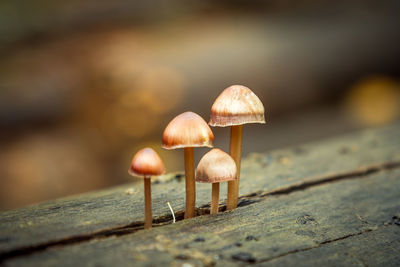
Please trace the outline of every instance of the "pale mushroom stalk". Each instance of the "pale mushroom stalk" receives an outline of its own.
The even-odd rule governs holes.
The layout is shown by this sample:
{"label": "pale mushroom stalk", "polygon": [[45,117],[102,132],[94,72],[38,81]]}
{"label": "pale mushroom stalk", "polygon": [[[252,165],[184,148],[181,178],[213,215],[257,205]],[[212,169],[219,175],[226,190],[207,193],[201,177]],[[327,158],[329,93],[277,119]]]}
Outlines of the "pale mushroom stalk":
{"label": "pale mushroom stalk", "polygon": [[151,181],[150,177],[144,176],[144,184],[145,204],[145,217],[144,228],[147,229],[152,227],[152,212],[151,193]]}
{"label": "pale mushroom stalk", "polygon": [[207,183],[212,183],[211,205],[210,214],[217,214],[219,210],[219,194],[220,182],[231,181],[237,179],[237,170],[236,163],[230,155],[219,149],[212,149],[202,157],[197,167],[196,172],[196,182]]}
{"label": "pale mushroom stalk", "polygon": [[164,131],[162,140],[164,149],[177,149],[184,148],[185,172],[186,204],[184,219],[195,217],[195,197],[196,199],[194,164],[194,147],[212,147],[214,136],[211,130],[205,121],[198,115],[192,112],[184,112],[173,119],[167,126]]}
{"label": "pale mushroom stalk", "polygon": [[184,218],[191,218],[195,216],[195,205],[196,195],[195,180],[194,157],[194,151],[193,147],[186,147],[184,149],[185,171],[185,175],[186,197],[186,205]]}
{"label": "pale mushroom stalk", "polygon": [[231,127],[230,151],[230,155],[234,160],[237,167],[237,180],[233,180],[228,182],[227,205],[227,210],[231,210],[236,208],[238,203],[239,188],[240,176],[241,161],[242,147],[242,143],[243,125],[236,125]]}
{"label": "pale mushroom stalk", "polygon": [[211,207],[210,214],[217,214],[219,210],[219,198],[220,184],[218,183],[212,183],[212,196]]}
{"label": "pale mushroom stalk", "polygon": [[[265,123],[264,110],[264,106],[258,97],[247,87],[240,85],[232,85],[224,90],[217,98],[211,108],[210,120],[209,124],[212,126],[223,127],[231,126],[230,154],[236,162],[238,174],[238,178],[240,175],[241,156],[242,144],[242,125],[250,123]],[[238,180],[230,182],[228,184],[227,209],[231,210],[237,207],[239,192],[239,177]]]}
{"label": "pale mushroom stalk", "polygon": [[144,228],[147,229],[152,227],[152,218],[151,183],[151,177],[160,175],[165,173],[165,167],[161,159],[158,155],[153,149],[149,148],[144,148],[136,153],[133,158],[128,173],[133,176],[143,178],[144,182],[144,211],[145,217],[144,224]]}

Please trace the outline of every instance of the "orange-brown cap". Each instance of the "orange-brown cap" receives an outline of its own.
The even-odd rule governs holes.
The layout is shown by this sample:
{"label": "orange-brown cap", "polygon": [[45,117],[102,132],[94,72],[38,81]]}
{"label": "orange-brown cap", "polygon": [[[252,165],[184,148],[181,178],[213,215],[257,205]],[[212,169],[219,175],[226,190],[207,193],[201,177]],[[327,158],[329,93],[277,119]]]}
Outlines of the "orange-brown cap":
{"label": "orange-brown cap", "polygon": [[232,85],[224,90],[215,101],[211,109],[210,124],[212,126],[218,126],[223,127],[227,126],[240,125],[250,123],[265,123],[264,112],[264,106],[258,97],[247,87],[240,85]]}
{"label": "orange-brown cap", "polygon": [[197,167],[196,172],[196,182],[210,183],[214,183],[233,180],[237,180],[237,168],[235,162],[231,156],[223,151],[219,149],[213,149],[202,157]]}
{"label": "orange-brown cap", "polygon": [[184,112],[173,119],[167,126],[164,131],[162,140],[163,144],[162,147],[166,149],[172,149],[188,147],[212,147],[213,145],[214,136],[210,128],[204,120],[200,116],[195,113],[191,112]]}
{"label": "orange-brown cap", "polygon": [[149,148],[144,148],[137,152],[134,156],[128,173],[133,176],[157,176],[165,173],[165,168],[163,162],[157,153],[153,149]]}

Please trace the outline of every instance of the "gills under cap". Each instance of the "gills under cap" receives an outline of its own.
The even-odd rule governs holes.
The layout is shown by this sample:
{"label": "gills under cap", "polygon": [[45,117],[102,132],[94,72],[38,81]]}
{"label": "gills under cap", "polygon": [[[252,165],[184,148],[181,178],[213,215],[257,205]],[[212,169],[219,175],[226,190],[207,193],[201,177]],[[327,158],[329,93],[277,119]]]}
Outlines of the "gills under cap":
{"label": "gills under cap", "polygon": [[215,183],[233,180],[237,180],[237,170],[235,162],[232,157],[220,149],[213,149],[205,154],[200,161],[197,167],[196,172],[196,182],[211,183]]}
{"label": "gills under cap", "polygon": [[265,123],[264,110],[264,106],[258,97],[247,87],[240,85],[232,85],[224,90],[217,98],[212,106],[209,125],[213,126],[217,126],[221,127],[246,124],[249,123]]}

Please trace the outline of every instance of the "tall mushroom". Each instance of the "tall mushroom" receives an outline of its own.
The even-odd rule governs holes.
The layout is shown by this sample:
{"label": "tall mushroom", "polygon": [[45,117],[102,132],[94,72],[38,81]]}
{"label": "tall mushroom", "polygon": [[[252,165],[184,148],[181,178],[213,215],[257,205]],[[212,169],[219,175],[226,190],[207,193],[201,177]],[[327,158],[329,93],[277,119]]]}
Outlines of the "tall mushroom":
{"label": "tall mushroom", "polygon": [[235,162],[230,155],[219,149],[214,148],[203,156],[200,161],[197,167],[196,172],[196,182],[212,183],[212,194],[211,209],[210,213],[214,214],[218,213],[219,197],[219,183],[226,181],[232,181],[237,179],[237,170]]}
{"label": "tall mushroom", "polygon": [[228,186],[227,209],[229,210],[237,208],[239,189],[241,158],[241,151],[243,124],[252,123],[265,123],[264,112],[264,106],[258,97],[247,87],[240,85],[232,85],[224,90],[217,98],[212,106],[209,125],[222,127],[231,126],[230,154],[235,161],[237,166],[237,173],[238,179],[233,181],[228,182]]}
{"label": "tall mushroom", "polygon": [[147,229],[152,227],[152,218],[151,195],[151,176],[157,176],[165,173],[165,168],[163,163],[161,159],[157,153],[153,149],[149,148],[144,148],[136,153],[133,158],[128,173],[133,176],[143,177],[144,179],[145,208],[145,219],[144,228]]}
{"label": "tall mushroom", "polygon": [[205,121],[198,115],[192,112],[184,112],[173,119],[167,126],[164,131],[162,140],[164,149],[173,149],[184,148],[185,169],[186,201],[185,218],[192,218],[195,214],[195,181],[194,158],[194,147],[213,147],[212,143],[214,138],[212,131]]}

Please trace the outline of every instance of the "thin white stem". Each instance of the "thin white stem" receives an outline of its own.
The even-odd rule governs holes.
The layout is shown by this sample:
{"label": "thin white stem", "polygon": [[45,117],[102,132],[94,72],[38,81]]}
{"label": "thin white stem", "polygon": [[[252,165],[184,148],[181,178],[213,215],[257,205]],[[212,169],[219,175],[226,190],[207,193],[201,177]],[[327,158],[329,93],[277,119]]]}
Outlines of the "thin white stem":
{"label": "thin white stem", "polygon": [[173,210],[170,204],[170,202],[167,202],[168,205],[173,217],[173,223],[177,222],[176,221],[175,215]]}

